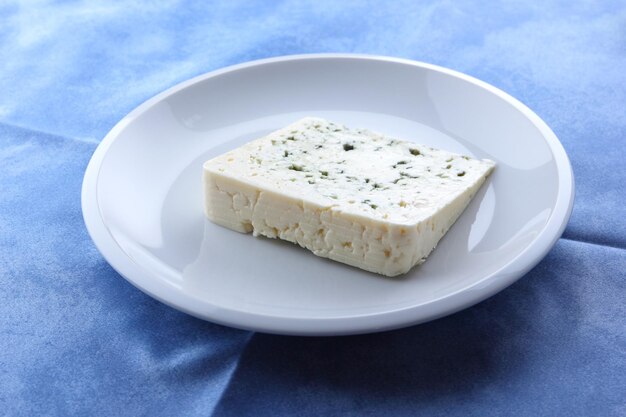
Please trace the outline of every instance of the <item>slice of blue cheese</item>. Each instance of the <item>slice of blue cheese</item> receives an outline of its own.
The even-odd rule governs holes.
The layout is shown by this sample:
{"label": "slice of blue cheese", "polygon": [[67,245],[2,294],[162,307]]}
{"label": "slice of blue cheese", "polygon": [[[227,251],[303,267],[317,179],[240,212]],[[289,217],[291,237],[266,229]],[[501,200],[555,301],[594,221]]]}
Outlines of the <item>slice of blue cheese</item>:
{"label": "slice of blue cheese", "polygon": [[480,160],[389,137],[361,129],[353,129],[318,118],[306,118],[204,163],[205,213],[211,221],[233,230],[294,242],[320,256],[387,276],[394,276],[408,272],[413,266],[422,263],[464,210],[496,165],[491,160]]}

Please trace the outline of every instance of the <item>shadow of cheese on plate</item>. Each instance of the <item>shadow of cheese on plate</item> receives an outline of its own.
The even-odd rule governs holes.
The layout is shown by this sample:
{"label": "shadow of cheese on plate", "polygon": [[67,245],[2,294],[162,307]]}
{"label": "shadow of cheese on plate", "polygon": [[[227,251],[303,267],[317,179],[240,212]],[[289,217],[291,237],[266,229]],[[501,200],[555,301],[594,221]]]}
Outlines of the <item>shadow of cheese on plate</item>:
{"label": "shadow of cheese on plate", "polygon": [[396,139],[362,129],[353,129],[318,118],[306,118],[205,162],[203,168],[206,216],[212,221],[235,231],[285,240],[296,243],[317,255],[387,276],[396,276],[407,272],[414,266],[422,263],[464,210],[496,165],[491,160],[480,160]]}

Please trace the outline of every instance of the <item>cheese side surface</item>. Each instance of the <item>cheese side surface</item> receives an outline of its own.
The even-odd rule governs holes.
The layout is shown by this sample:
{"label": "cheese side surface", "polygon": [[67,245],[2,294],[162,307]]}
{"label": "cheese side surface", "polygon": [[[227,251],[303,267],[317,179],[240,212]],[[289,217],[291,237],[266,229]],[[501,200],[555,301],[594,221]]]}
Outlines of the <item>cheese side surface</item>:
{"label": "cheese side surface", "polygon": [[408,272],[412,267],[423,262],[467,206],[496,165],[492,161],[475,159],[392,138],[362,129],[353,129],[318,118],[305,118],[286,127],[205,162],[203,175],[205,198],[205,213],[210,220],[229,229],[293,242],[321,256],[379,274],[394,276]]}

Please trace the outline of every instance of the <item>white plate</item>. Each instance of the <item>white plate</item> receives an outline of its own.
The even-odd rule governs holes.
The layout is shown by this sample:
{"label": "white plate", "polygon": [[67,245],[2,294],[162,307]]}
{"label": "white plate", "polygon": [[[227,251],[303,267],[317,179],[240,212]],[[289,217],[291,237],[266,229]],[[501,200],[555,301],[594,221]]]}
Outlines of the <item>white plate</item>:
{"label": "white plate", "polygon": [[[85,174],[82,193],[83,218],[94,241],[108,262],[132,284],[164,303],[198,317],[235,327],[282,334],[324,335],[372,332],[415,324],[455,312],[491,296],[517,280],[543,258],[561,234],[571,212],[574,191],[573,176],[566,153],[549,127],[527,107],[498,89],[463,74],[432,65],[394,58],[332,54],[282,57],[246,63],[199,76],[163,92],[135,109],[112,129],[95,152]],[[389,279],[324,259],[292,244],[240,234],[214,225],[204,218],[202,205],[201,164],[206,160],[305,116],[318,116],[356,127],[363,127],[447,150],[495,160],[498,168],[454,226],[425,263],[402,278]]]}

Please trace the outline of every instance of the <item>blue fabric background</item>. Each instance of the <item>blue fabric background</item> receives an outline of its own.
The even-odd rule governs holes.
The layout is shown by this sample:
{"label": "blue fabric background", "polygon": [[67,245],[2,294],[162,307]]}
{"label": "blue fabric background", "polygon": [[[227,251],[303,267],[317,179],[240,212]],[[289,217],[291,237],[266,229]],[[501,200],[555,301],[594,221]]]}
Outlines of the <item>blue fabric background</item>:
{"label": "blue fabric background", "polygon": [[[325,1],[121,2],[117,1],[0,2],[0,416],[182,415],[187,416],[289,415],[626,416],[626,2],[510,1],[501,3],[477,1]],[[99,140],[125,114],[146,99],[184,79],[231,64],[264,57],[309,52],[353,52],[399,56],[440,64],[478,77],[519,98],[537,112],[559,136],[571,158],[577,181],[577,199],[570,224],[552,251],[535,269],[507,290],[472,308],[425,325],[381,334],[334,338],[280,337],[239,331],[197,320],[158,303],[132,287],[108,266],[85,233],[80,210],[80,188],[84,169]]]}

